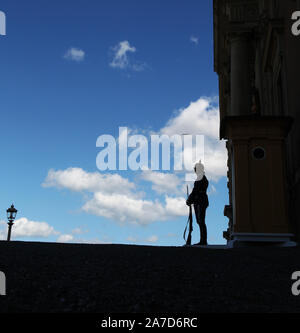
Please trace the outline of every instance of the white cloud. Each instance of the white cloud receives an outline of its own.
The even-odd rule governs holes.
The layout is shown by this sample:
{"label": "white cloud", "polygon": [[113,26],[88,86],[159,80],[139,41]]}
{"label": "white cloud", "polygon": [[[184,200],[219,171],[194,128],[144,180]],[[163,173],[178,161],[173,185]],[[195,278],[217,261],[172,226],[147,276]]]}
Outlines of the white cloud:
{"label": "white cloud", "polygon": [[148,66],[145,62],[132,61],[129,56],[130,52],[132,54],[136,52],[136,48],[135,47],[130,45],[130,43],[126,40],[121,42],[120,42],[115,46],[110,49],[113,51],[113,58],[110,64],[109,65],[114,68],[118,68],[123,70],[127,69],[131,69],[132,71],[139,72],[144,71]]}
{"label": "white cloud", "polygon": [[216,107],[214,107],[211,100],[207,98],[200,98],[196,101],[190,103],[188,107],[179,109],[174,116],[170,118],[166,125],[159,131],[165,134],[169,135],[180,134],[201,134],[219,141],[219,109]]}
{"label": "white cloud", "polygon": [[150,67],[145,63],[141,63],[135,62],[137,63],[132,64],[131,69],[132,67],[132,70],[137,72],[141,72],[147,69],[148,68]]}
{"label": "white cloud", "polygon": [[190,38],[190,42],[194,43],[194,44],[198,45],[199,41],[199,38],[194,36],[191,36]]}
{"label": "white cloud", "polygon": [[50,187],[65,188],[75,192],[81,192],[86,191],[94,193],[100,191],[104,193],[110,194],[114,193],[123,194],[128,194],[135,189],[135,184],[117,174],[102,174],[98,172],[89,173],[80,168],[71,168],[73,167],[63,170],[58,170],[56,171],[52,169],[49,171],[47,177],[42,185],[45,187]]}
{"label": "white cloud", "polygon": [[156,243],[158,240],[158,236],[154,235],[153,235],[149,237],[148,237],[146,241],[150,243]]}
{"label": "white cloud", "polygon": [[216,187],[212,184],[210,187],[210,191],[209,189],[208,195],[213,195],[217,193],[217,191]]}
{"label": "white cloud", "polygon": [[15,220],[12,230],[12,238],[23,237],[49,237],[49,236],[58,234],[58,232],[51,226],[48,223],[28,220],[26,217],[22,217],[22,218]]}
{"label": "white cloud", "polygon": [[142,238],[133,236],[128,236],[126,239],[126,241],[133,243],[156,243],[158,240],[158,236],[154,235],[150,236],[146,238]]}
{"label": "white cloud", "polygon": [[86,230],[81,230],[83,229],[79,227],[74,229],[73,229],[71,233],[74,235],[77,235],[82,234],[88,231]]}
{"label": "white cloud", "polygon": [[[204,161],[206,175],[213,181],[217,181],[222,177],[226,176],[227,170],[227,153],[225,141],[219,141],[219,111],[218,107],[214,106],[214,100],[207,98],[199,98],[196,102],[191,102],[188,107],[180,109],[167,123],[160,131],[163,134],[171,136],[175,134],[204,135]],[[186,147],[182,154],[190,155],[190,150],[195,148],[195,146],[191,147]]]}
{"label": "white cloud", "polygon": [[68,49],[64,55],[64,58],[70,60],[74,61],[79,62],[83,61],[85,57],[85,52],[82,50],[77,48],[71,47],[73,48]]}
{"label": "white cloud", "polygon": [[2,240],[6,239],[7,235],[7,222],[6,222],[2,220],[0,220],[0,240]]}
{"label": "white cloud", "polygon": [[57,242],[62,243],[66,243],[71,241],[74,240],[74,236],[70,234],[63,234],[59,236],[57,240]]}
{"label": "white cloud", "polygon": [[186,212],[179,213],[179,209],[175,211],[170,208],[170,198],[166,196],[164,204],[156,201],[142,199],[144,193],[137,191],[136,186],[127,179],[115,174],[102,174],[98,172],[90,173],[78,168],[69,168],[65,170],[50,170],[43,185],[45,187],[51,187],[64,188],[78,192],[91,192],[93,195],[91,199],[87,199],[82,208],[87,213],[108,218],[122,224],[128,223],[135,224],[139,224],[143,225],[154,222],[167,220],[181,215],[185,215]]}
{"label": "white cloud", "polygon": [[112,244],[112,240],[108,237],[104,237],[101,239],[95,237],[91,239],[74,238],[72,241],[72,243],[83,244]]}
{"label": "white cloud", "polygon": [[136,52],[136,48],[130,45],[128,41],[122,41],[116,46],[111,49],[114,51],[114,57],[111,63],[110,64],[111,67],[123,69],[127,68],[129,65],[128,53],[132,53]]}
{"label": "white cloud", "polygon": [[[44,187],[55,187],[77,192],[90,193],[90,197],[84,196],[85,202],[82,208],[86,213],[107,218],[121,224],[131,224],[146,225],[154,222],[170,220],[187,215],[187,209],[183,183],[178,175],[151,171],[142,171],[140,179],[151,183],[153,190],[161,194],[166,194],[164,200],[150,200],[144,198],[144,193],[139,190],[136,184],[117,174],[104,174],[97,172],[88,172],[80,168],[72,168],[61,170],[50,170],[43,184]],[[209,179],[217,182],[221,177],[226,176],[227,168],[227,154],[224,142],[219,140],[219,111],[212,99],[200,98],[196,101],[191,103],[185,108],[180,109],[167,123],[158,133],[171,136],[175,134],[188,134],[197,135],[201,134],[205,136],[205,149],[204,156],[205,172]],[[194,147],[187,147],[183,154],[187,153],[187,149],[194,149]],[[123,140],[121,134],[119,141]],[[215,188],[211,188],[212,194]]]}
{"label": "white cloud", "polygon": [[166,196],[165,200],[166,202],[166,210],[169,215],[174,216],[180,217],[181,216],[186,216],[188,211],[188,209],[186,205],[186,199],[182,197],[170,197]]}
{"label": "white cloud", "polygon": [[147,225],[147,224],[159,221],[163,221],[186,215],[186,206],[185,211],[178,209],[171,209],[170,204],[170,198],[166,197],[164,203],[159,202],[158,200],[154,201],[150,200],[138,199],[134,195],[132,196],[116,194],[108,195],[97,191],[92,199],[86,202],[83,207],[84,211],[93,215],[102,216],[122,224],[128,223],[133,224]]}
{"label": "white cloud", "polygon": [[177,237],[178,236],[174,233],[170,232],[166,235],[166,237],[171,238]]}
{"label": "white cloud", "polygon": [[149,170],[147,170],[142,172],[141,178],[146,181],[148,181],[152,183],[152,189],[158,193],[160,194],[165,193],[177,194],[179,191],[179,186],[180,186],[182,182],[175,174],[158,172]]}
{"label": "white cloud", "polygon": [[126,239],[126,241],[133,242],[131,243],[136,243],[140,240],[138,239],[140,238],[132,236],[128,236]]}
{"label": "white cloud", "polygon": [[[201,158],[205,166],[205,172],[209,179],[217,183],[221,177],[226,177],[227,171],[227,153],[225,141],[219,139],[219,109],[216,104],[216,98],[210,98],[202,97],[197,100],[190,103],[187,107],[177,110],[165,125],[165,126],[156,132],[145,132],[141,129],[140,133],[150,136],[150,134],[160,135],[166,135],[171,138],[174,135],[203,136],[203,149],[196,149],[195,141],[189,145],[184,140],[184,150],[179,152],[181,156],[177,159],[185,161],[185,167],[194,175],[193,169],[194,163]],[[175,190],[178,194],[177,188],[181,178],[174,174],[146,171],[142,173],[142,179],[152,182],[152,189],[159,193],[169,193]],[[191,160],[190,156],[195,155],[197,151],[199,155],[195,160]],[[120,137],[120,143],[124,141],[123,136],[125,132]],[[128,135],[132,134],[132,130],[128,129]],[[185,174],[187,170],[183,170]]]}

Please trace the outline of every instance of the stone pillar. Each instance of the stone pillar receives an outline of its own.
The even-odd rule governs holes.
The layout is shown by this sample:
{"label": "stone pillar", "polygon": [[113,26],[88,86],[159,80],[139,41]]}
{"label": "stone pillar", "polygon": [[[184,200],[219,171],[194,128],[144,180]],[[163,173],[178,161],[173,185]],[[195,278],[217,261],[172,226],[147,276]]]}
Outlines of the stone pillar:
{"label": "stone pillar", "polygon": [[234,116],[245,115],[250,114],[251,110],[251,88],[250,55],[249,39],[247,33],[243,33],[239,34],[233,34],[230,36],[231,50],[231,102],[230,115]]}
{"label": "stone pillar", "polygon": [[288,199],[285,164],[285,140],[292,125],[292,119],[288,117],[256,116],[247,115],[226,117],[224,121],[226,139],[230,139],[232,143],[231,164],[232,210],[228,217],[232,219],[232,226],[227,237],[230,244],[236,244],[240,242],[265,242],[286,243],[294,237],[292,228],[288,219]]}

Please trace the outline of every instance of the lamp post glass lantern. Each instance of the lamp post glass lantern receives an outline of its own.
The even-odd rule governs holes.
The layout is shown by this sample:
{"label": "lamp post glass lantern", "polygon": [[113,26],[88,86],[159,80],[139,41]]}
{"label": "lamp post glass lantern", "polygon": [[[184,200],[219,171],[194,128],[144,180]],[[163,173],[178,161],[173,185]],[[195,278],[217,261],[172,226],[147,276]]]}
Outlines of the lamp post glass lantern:
{"label": "lamp post glass lantern", "polygon": [[11,235],[11,231],[13,224],[14,221],[16,217],[17,213],[17,208],[16,210],[13,204],[12,204],[10,208],[8,208],[6,212],[7,212],[8,226],[8,232],[7,241],[10,241]]}

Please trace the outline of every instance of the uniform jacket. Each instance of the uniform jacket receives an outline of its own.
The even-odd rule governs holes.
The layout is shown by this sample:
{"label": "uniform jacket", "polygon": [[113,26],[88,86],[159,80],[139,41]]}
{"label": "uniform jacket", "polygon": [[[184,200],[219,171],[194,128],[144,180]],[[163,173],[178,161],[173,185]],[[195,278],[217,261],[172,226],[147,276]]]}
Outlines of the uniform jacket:
{"label": "uniform jacket", "polygon": [[204,175],[202,179],[199,181],[195,181],[193,190],[189,196],[187,200],[187,203],[192,204],[200,204],[203,208],[207,208],[209,205],[208,197],[206,192],[209,185],[209,181],[207,179],[205,175]]}

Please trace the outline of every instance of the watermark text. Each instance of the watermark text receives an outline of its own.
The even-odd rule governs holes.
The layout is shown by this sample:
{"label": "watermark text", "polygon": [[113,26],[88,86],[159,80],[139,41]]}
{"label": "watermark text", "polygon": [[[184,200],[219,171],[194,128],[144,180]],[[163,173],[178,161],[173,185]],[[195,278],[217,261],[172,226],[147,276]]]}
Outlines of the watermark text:
{"label": "watermark text", "polygon": [[295,36],[300,36],[300,11],[296,11],[294,12],[293,13],[291,19],[296,22],[293,23],[291,30],[292,30],[292,34]]}
{"label": "watermark text", "polygon": [[295,271],[292,275],[291,279],[294,281],[295,281],[292,285],[292,286],[291,290],[293,295],[295,296],[299,296],[300,294],[300,271]]}
{"label": "watermark text", "polygon": [[99,136],[96,142],[96,146],[102,150],[97,154],[96,162],[97,168],[101,171],[117,171],[115,170],[124,171],[129,170],[133,171],[144,170],[159,171],[157,170],[168,171],[180,171],[187,172],[186,176],[186,180],[193,180],[189,178],[194,176],[193,168],[196,162],[200,160],[204,162],[204,135],[174,134],[175,135],[159,134],[154,134],[147,136],[135,134],[131,135],[130,130],[126,127],[120,127],[119,130],[118,138],[106,134]]}
{"label": "watermark text", "polygon": [[0,11],[0,35],[5,36],[6,34],[6,16],[4,12],[2,11]]}
{"label": "watermark text", "polygon": [[0,272],[0,296],[5,296],[6,294],[6,278],[5,274],[1,271]]}

